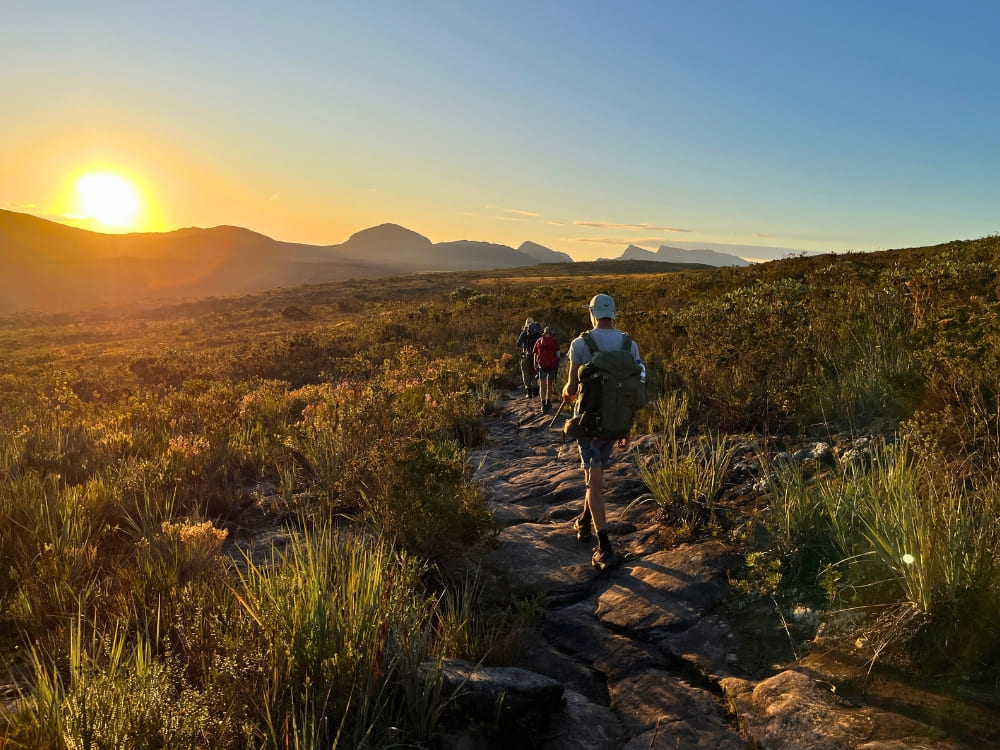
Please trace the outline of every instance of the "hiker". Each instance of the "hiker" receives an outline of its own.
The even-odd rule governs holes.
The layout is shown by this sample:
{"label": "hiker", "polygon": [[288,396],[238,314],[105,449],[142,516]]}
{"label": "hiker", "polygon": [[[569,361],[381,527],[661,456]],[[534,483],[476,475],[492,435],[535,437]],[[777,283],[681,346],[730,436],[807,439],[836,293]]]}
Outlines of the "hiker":
{"label": "hiker", "polygon": [[530,317],[525,320],[515,345],[521,348],[521,356],[520,367],[524,386],[526,390],[526,398],[533,398],[539,396],[539,389],[536,380],[537,375],[534,360],[533,347],[542,334],[542,328],[540,324]]}
{"label": "hiker", "polygon": [[[599,542],[593,551],[592,564],[601,571],[615,566],[622,560],[611,544],[606,527],[606,518],[603,494],[603,471],[610,465],[612,450],[616,445],[621,449],[627,447],[628,435],[616,439],[597,437],[578,437],[579,452],[585,480],[586,492],[583,511],[573,525],[580,542],[590,541],[592,524]],[[590,313],[592,329],[575,338],[570,345],[569,378],[562,392],[563,400],[572,403],[576,401],[580,386],[579,368],[592,360],[593,356],[587,338],[603,353],[622,348],[629,339],[615,327],[616,313],[614,299],[606,294],[596,294],[587,306]],[[638,346],[633,341],[630,348],[631,356],[640,369],[641,382],[645,382],[645,369],[641,361]],[[576,411],[581,408],[577,402]]]}
{"label": "hiker", "polygon": [[551,407],[551,398],[555,389],[555,381],[557,377],[561,359],[558,340],[552,327],[547,325],[543,331],[542,335],[534,345],[533,349],[535,366],[537,370],[540,389],[541,412],[547,412]]}

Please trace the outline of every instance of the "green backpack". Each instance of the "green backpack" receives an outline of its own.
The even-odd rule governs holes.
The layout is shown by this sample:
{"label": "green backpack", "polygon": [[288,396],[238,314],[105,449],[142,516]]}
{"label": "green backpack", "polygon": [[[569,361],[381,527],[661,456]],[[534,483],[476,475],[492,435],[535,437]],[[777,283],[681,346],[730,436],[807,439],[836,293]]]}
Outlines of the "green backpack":
{"label": "green backpack", "polygon": [[628,435],[637,411],[647,403],[646,385],[643,379],[643,368],[632,356],[632,338],[624,333],[621,348],[609,351],[600,351],[590,335],[585,332],[582,336],[591,353],[591,361],[579,367],[580,399],[578,413],[564,424],[564,434],[574,438],[595,438],[615,440]]}

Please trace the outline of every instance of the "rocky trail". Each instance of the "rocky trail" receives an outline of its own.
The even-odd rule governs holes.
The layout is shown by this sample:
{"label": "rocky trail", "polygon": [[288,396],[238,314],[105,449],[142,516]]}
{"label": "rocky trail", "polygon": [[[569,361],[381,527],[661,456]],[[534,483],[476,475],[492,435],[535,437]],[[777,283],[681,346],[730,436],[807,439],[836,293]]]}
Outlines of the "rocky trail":
{"label": "rocky trail", "polygon": [[590,564],[591,544],[578,542],[571,525],[583,506],[584,486],[575,444],[561,437],[562,414],[550,428],[553,413],[541,413],[536,402],[511,393],[498,416],[488,419],[489,443],[470,458],[501,528],[499,548],[487,554],[479,569],[498,597],[537,597],[545,602],[543,622],[521,641],[515,665],[500,668],[450,662],[445,673],[461,688],[464,710],[483,719],[479,729],[455,730],[448,743],[457,748],[499,747],[655,750],[775,748],[828,750],[930,748],[937,750],[1000,747],[998,722],[987,707],[965,704],[958,708],[933,694],[863,675],[864,665],[826,659],[816,640],[794,639],[788,623],[770,603],[743,610],[731,606],[729,581],[742,562],[732,545],[716,539],[696,543],[668,544],[654,502],[640,502],[647,495],[631,458],[617,451],[615,465],[606,473],[605,490],[611,540],[628,558],[619,568],[599,574]]}

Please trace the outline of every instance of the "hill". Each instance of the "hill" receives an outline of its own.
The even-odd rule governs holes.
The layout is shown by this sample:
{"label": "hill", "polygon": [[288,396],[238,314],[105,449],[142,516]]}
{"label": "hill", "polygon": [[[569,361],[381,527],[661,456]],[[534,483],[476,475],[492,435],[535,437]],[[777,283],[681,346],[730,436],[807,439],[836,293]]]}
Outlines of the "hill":
{"label": "hill", "polygon": [[163,233],[103,234],[70,227],[26,214],[0,210],[0,259],[6,271],[0,281],[0,311],[24,310],[63,311],[92,307],[234,295],[305,284],[425,272],[502,269],[573,260],[568,256],[528,242],[519,249],[492,243],[465,240],[434,244],[426,237],[398,225],[385,224],[357,232],[341,245],[318,246],[285,242],[239,227],[189,228]]}
{"label": "hill", "polygon": [[357,262],[372,262],[391,269],[393,273],[407,273],[437,271],[484,270],[525,266],[542,262],[539,258],[500,244],[467,240],[438,243],[434,244],[426,237],[400,226],[388,223],[357,232],[344,243],[326,247],[332,257]]}
{"label": "hill", "polygon": [[696,263],[714,267],[731,266],[746,266],[751,265],[747,260],[732,254],[709,249],[686,249],[671,247],[665,245],[661,246],[654,252],[630,244],[617,260],[642,260],[675,263]]}
{"label": "hill", "polygon": [[547,263],[558,262],[573,262],[573,258],[566,253],[555,251],[533,242],[525,242],[517,249],[521,252],[525,254]]}

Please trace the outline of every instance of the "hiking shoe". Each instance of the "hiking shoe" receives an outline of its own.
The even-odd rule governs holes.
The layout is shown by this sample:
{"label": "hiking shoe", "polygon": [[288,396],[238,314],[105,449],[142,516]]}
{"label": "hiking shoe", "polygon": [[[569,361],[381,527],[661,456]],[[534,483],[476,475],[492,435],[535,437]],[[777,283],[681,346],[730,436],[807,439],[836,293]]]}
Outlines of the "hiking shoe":
{"label": "hiking shoe", "polygon": [[544,412],[548,412],[551,407],[551,403],[547,401],[542,403],[541,410],[544,414]]}
{"label": "hiking shoe", "polygon": [[592,566],[601,571],[609,570],[618,566],[622,561],[621,556],[613,549],[606,551],[599,546],[594,549],[592,557]]}
{"label": "hiking shoe", "polygon": [[574,523],[574,528],[578,541],[583,542],[588,542],[592,538],[591,525],[591,521],[590,517],[578,517]]}

